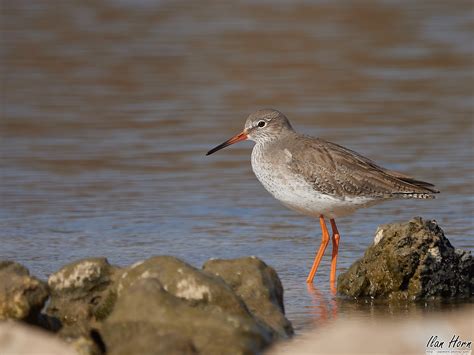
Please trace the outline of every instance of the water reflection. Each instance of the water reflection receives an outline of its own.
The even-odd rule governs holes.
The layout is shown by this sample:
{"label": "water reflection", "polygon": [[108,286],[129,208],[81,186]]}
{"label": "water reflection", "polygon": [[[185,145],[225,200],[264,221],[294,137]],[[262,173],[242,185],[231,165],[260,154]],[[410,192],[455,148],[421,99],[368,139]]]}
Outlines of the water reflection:
{"label": "water reflection", "polygon": [[334,285],[331,286],[331,296],[320,290],[312,284],[307,284],[307,290],[311,300],[311,306],[308,306],[309,314],[311,316],[313,324],[317,327],[322,326],[331,321],[337,319],[338,311],[338,305],[336,295],[336,290]]}
{"label": "water reflection", "polygon": [[466,307],[466,304],[472,304],[472,300],[445,300],[437,299],[414,302],[400,301],[392,301],[369,299],[363,299],[357,300],[347,299],[343,297],[338,297],[338,306],[343,314],[351,314],[356,319],[361,318],[361,319],[373,317],[392,317],[397,318],[405,316],[409,316],[410,318],[423,317],[434,312],[444,312],[449,313]]}
{"label": "water reflection", "polygon": [[345,318],[349,315],[351,320],[363,322],[368,319],[387,319],[387,317],[395,319],[421,319],[433,313],[449,313],[458,311],[460,309],[466,309],[466,303],[473,305],[472,300],[446,300],[436,299],[416,302],[379,300],[366,298],[355,300],[342,296],[336,294],[336,290],[332,288],[330,294],[322,290],[311,284],[307,284],[307,291],[310,303],[306,305],[307,315],[311,320],[312,326],[316,328],[329,324],[340,317]]}

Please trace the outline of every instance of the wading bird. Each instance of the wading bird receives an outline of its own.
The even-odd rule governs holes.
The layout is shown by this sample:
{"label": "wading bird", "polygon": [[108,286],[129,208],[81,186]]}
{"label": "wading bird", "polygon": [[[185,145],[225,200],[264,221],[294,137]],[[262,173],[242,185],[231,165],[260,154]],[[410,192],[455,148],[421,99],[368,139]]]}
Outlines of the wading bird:
{"label": "wading bird", "polygon": [[252,168],[256,176],[268,192],[287,207],[307,216],[319,218],[322,234],[322,240],[307,279],[307,283],[312,283],[330,238],[325,219],[329,218],[332,230],[332,256],[330,278],[331,285],[335,283],[338,251],[340,235],[336,225],[336,219],[350,214],[360,208],[367,207],[386,201],[396,199],[431,199],[438,192],[431,183],[420,181],[400,173],[383,168],[371,160],[351,150],[319,138],[310,137],[295,132],[286,116],[277,110],[264,109],[255,112],[248,116],[243,131],[209,151],[208,155],[237,142],[249,139],[256,143],[252,151],[251,158]]}

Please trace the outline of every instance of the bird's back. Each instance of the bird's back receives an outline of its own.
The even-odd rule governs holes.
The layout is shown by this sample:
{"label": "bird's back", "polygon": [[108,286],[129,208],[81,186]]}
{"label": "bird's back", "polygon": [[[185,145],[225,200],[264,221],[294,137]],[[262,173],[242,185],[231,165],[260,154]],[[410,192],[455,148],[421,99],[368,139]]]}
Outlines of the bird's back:
{"label": "bird's back", "polygon": [[325,140],[292,133],[286,136],[274,141],[256,145],[252,153],[252,167],[257,177],[268,191],[287,206],[309,215],[324,214],[338,216],[351,213],[355,209],[371,205],[384,200],[399,198],[434,198],[433,194],[438,192],[432,184],[414,179],[408,176],[382,168],[369,159],[351,150]]}
{"label": "bird's back", "polygon": [[296,133],[275,143],[275,150],[286,150],[286,163],[288,168],[293,174],[300,175],[318,191],[335,196],[359,196],[377,198],[432,198],[433,194],[438,192],[431,183],[420,181],[406,175],[383,168],[371,160],[354,151],[322,139],[300,135]]}

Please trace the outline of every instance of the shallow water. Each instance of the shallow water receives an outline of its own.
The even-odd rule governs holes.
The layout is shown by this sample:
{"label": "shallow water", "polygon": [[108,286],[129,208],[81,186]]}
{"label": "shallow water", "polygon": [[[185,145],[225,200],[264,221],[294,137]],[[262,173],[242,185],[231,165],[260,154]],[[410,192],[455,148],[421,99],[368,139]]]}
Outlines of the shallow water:
{"label": "shallow water", "polygon": [[256,180],[250,168],[250,143],[243,143],[206,158],[204,152],[242,129],[246,115],[258,108],[273,107],[285,112],[297,130],[331,140],[360,152],[387,167],[435,183],[442,193],[436,201],[397,201],[361,211],[338,222],[342,234],[339,273],[348,268],[370,244],[378,224],[406,220],[417,215],[437,220],[456,247],[473,250],[473,111],[472,88],[473,81],[472,4],[468,1],[433,2],[385,1],[339,5],[323,1],[238,2],[233,5],[210,1],[193,3],[116,0],[101,2],[19,1],[3,3],[1,61],[2,91],[0,184],[0,257],[17,260],[30,268],[34,274],[43,277],[76,258],[104,255],[114,264],[126,265],[155,254],[173,254],[199,267],[209,257],[229,258],[256,254],[277,270],[284,284],[287,314],[298,330],[337,316],[371,317],[374,307],[358,313],[351,307],[338,307],[328,288],[329,256],[323,261],[316,277],[316,289],[308,290],[304,281],[320,239],[317,221],[299,216],[279,205]]}

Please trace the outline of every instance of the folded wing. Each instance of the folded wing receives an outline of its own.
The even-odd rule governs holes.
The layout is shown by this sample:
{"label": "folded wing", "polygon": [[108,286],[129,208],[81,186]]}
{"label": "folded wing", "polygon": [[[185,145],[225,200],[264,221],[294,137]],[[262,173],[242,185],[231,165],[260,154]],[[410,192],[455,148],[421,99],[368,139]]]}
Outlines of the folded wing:
{"label": "folded wing", "polygon": [[374,198],[434,198],[433,194],[438,193],[433,184],[415,179],[406,175],[380,167],[373,161],[351,150],[336,144],[320,139],[302,137],[298,142],[299,147],[293,147],[291,154],[292,158],[287,162],[288,168],[295,173],[299,174],[317,190],[323,193],[340,197],[353,197],[360,196]]}

